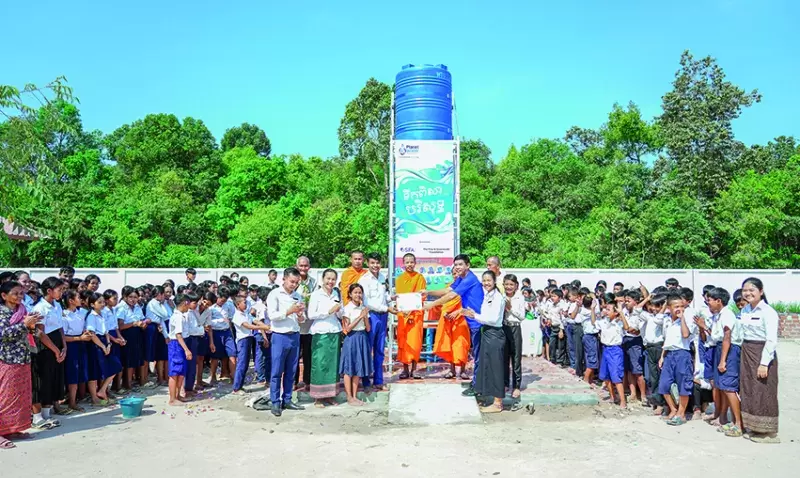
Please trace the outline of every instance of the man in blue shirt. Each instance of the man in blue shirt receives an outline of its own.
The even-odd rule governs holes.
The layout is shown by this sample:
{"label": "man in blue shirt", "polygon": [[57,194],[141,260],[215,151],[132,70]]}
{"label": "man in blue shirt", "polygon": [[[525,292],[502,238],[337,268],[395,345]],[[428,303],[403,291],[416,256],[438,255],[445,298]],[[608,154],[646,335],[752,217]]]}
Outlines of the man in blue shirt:
{"label": "man in blue shirt", "polygon": [[[459,254],[454,258],[453,269],[457,277],[453,283],[448,288],[434,291],[423,291],[429,297],[440,297],[435,301],[424,304],[424,310],[428,310],[446,303],[458,296],[462,303],[462,308],[472,310],[480,314],[484,296],[484,292],[481,281],[470,269],[471,265],[469,256],[465,254]],[[475,396],[474,387],[479,365],[480,337],[480,324],[472,318],[466,317],[467,322],[470,329],[471,353],[474,359],[474,366],[473,377],[469,388],[463,392],[464,396]]]}

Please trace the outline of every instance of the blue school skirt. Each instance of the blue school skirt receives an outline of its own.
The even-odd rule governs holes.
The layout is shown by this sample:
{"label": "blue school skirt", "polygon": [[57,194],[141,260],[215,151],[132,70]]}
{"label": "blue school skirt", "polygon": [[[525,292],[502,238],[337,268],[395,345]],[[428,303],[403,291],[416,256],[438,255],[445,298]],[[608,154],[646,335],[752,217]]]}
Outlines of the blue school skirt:
{"label": "blue school skirt", "polygon": [[153,362],[157,361],[157,343],[159,340],[164,343],[162,334],[158,332],[158,325],[154,323],[150,323],[143,331],[143,347],[144,351],[143,358],[145,362]]}
{"label": "blue school skirt", "polygon": [[682,349],[676,350],[668,350],[665,354],[658,387],[658,393],[662,395],[667,395],[671,393],[670,388],[673,383],[677,384],[680,396],[692,396],[694,388],[694,379],[693,358],[691,352]]}
{"label": "blue school skirt", "polygon": [[583,350],[584,350],[585,368],[597,370],[600,364],[599,359],[599,354],[598,350],[599,342],[597,334],[584,334],[582,338]]}
{"label": "blue school skirt", "polygon": [[623,336],[622,347],[625,354],[624,357],[624,370],[633,374],[634,375],[643,375],[644,369],[644,348],[642,336],[630,337],[632,336]]}
{"label": "blue school skirt", "polygon": [[186,355],[178,340],[171,340],[168,346],[168,374],[170,377],[177,376],[186,376],[187,364]]}
{"label": "blue school skirt", "polygon": [[370,377],[373,373],[373,363],[368,334],[365,330],[361,330],[352,332],[345,337],[341,353],[339,373],[343,375],[362,377]]}
{"label": "blue school skirt", "polygon": [[604,345],[600,366],[599,375],[600,380],[606,381],[607,380],[614,384],[622,383],[624,372],[624,355],[623,348],[618,345],[608,346],[610,345]]}
{"label": "blue school skirt", "polygon": [[[118,356],[114,354],[114,347],[116,344],[112,344],[112,349],[109,355],[105,355],[104,351],[100,348],[93,344],[94,345],[96,361],[100,370],[101,379],[103,379],[114,376],[122,370],[122,365]],[[104,345],[108,344],[105,337],[97,336]]]}
{"label": "blue school skirt", "polygon": [[201,356],[203,357],[207,356],[209,352],[209,339],[208,335],[204,333],[204,335],[200,336],[195,336],[191,337],[196,341],[196,354],[199,358]]}
{"label": "blue school skirt", "polygon": [[[111,355],[115,356],[119,361],[122,365],[122,359],[121,348],[117,343],[112,342]],[[120,335],[117,329],[109,330],[108,333],[111,337],[115,338],[119,338]]]}
{"label": "blue school skirt", "polygon": [[[100,350],[94,342],[85,342],[86,353],[88,381],[102,380],[103,378],[102,370],[96,352]],[[97,337],[102,341],[105,338],[98,335]]]}
{"label": "blue school skirt", "polygon": [[138,368],[144,364],[142,345],[142,329],[138,327],[131,327],[121,331],[123,337],[127,342],[125,346],[121,348],[122,356],[122,363],[125,368]]}
{"label": "blue school skirt", "polygon": [[549,344],[549,342],[552,332],[552,330],[550,326],[544,326],[546,327],[542,327],[543,339],[543,344]]}
{"label": "blue school skirt", "polygon": [[731,344],[726,360],[726,371],[724,374],[720,373],[718,367],[721,357],[722,346],[719,344],[715,347],[714,360],[714,387],[727,392],[739,392],[739,379],[740,369],[741,347],[738,345]]}
{"label": "blue school skirt", "polygon": [[236,344],[230,330],[213,330],[214,340],[216,352],[212,354],[212,358],[219,359],[223,359],[229,357],[236,357],[237,355]]}
{"label": "blue school skirt", "polygon": [[64,362],[65,378],[66,385],[73,385],[88,382],[88,377],[87,356],[85,342],[67,342],[67,354]]}

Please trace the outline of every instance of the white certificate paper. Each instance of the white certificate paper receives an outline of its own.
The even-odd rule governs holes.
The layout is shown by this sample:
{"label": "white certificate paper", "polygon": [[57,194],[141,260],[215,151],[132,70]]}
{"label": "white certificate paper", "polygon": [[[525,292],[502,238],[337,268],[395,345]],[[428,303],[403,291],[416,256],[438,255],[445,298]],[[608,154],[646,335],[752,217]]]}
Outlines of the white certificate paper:
{"label": "white certificate paper", "polygon": [[407,312],[414,311],[422,309],[422,294],[418,293],[407,293],[403,294],[397,294],[397,309],[402,312]]}

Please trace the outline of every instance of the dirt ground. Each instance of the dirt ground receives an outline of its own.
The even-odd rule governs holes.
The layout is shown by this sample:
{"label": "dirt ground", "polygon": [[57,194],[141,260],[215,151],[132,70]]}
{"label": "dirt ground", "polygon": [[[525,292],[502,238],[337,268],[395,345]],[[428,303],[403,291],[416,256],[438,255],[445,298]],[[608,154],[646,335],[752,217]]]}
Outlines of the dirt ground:
{"label": "dirt ground", "polygon": [[184,409],[168,409],[163,390],[149,397],[142,418],[123,421],[119,409],[99,409],[63,420],[62,428],[37,434],[30,440],[17,442],[18,448],[0,452],[0,468],[3,478],[39,476],[87,476],[102,473],[104,477],[173,476],[242,476],[260,472],[272,476],[353,476],[362,472],[380,476],[552,476],[605,476],[626,473],[698,476],[712,473],[717,476],[794,476],[800,435],[800,406],[794,397],[800,389],[800,342],[779,343],[781,424],[780,445],[757,445],[741,438],[727,438],[705,423],[695,422],[671,428],[642,409],[623,414],[607,402],[595,407],[537,408],[532,416],[523,411],[486,416],[482,425],[395,427],[387,424],[386,407],[376,402],[361,409],[344,406],[285,413],[281,419],[245,407],[243,401],[220,390]]}

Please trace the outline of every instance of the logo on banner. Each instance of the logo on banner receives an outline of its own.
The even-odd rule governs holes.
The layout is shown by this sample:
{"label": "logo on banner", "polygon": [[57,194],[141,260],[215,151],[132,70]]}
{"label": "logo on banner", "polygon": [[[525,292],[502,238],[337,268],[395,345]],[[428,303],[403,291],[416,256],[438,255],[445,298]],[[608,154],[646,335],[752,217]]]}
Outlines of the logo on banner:
{"label": "logo on banner", "polygon": [[399,154],[402,155],[406,155],[406,153],[414,154],[415,153],[419,153],[419,146],[417,145],[409,145],[401,144],[399,148]]}

